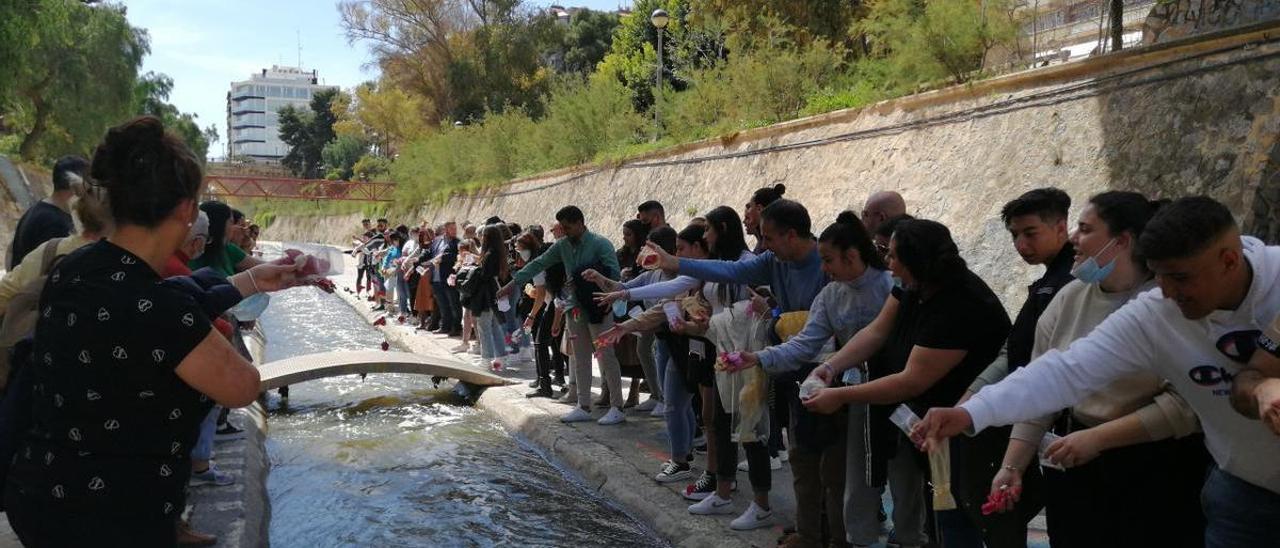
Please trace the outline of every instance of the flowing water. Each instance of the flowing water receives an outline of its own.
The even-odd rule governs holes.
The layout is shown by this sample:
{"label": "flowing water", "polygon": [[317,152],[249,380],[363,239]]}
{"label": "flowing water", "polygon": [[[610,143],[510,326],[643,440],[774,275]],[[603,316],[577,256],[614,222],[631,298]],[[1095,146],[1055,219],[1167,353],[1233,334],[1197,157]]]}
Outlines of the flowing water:
{"label": "flowing water", "polygon": [[[377,374],[362,381],[357,375],[318,380],[294,386],[286,403],[271,393],[268,450],[272,464],[269,485],[272,508],[270,542],[277,547],[364,546],[660,546],[665,545],[640,523],[595,496],[527,446],[508,435],[494,417],[464,405],[452,395],[447,382],[436,390],[427,376]],[[266,361],[330,350],[364,350],[377,348],[384,338],[339,298],[308,287],[276,294],[260,321],[268,339]]]}

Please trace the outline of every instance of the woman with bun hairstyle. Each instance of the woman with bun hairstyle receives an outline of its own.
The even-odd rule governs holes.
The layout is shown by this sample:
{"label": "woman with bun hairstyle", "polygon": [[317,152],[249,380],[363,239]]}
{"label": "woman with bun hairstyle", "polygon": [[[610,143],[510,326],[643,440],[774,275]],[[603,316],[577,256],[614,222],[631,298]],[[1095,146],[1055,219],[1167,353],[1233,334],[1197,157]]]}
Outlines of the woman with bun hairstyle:
{"label": "woman with bun hairstyle", "polygon": [[[967,268],[947,227],[934,221],[915,219],[899,223],[889,244],[889,268],[904,286],[895,287],[876,318],[851,338],[839,351],[811,373],[806,381],[815,380],[825,385],[802,403],[812,411],[831,414],[848,404],[862,403],[870,406],[867,428],[869,485],[883,485],[886,475],[895,494],[922,490],[929,470],[920,457],[915,468],[903,456],[919,456],[913,444],[886,419],[893,409],[903,402],[921,417],[931,408],[952,406],[970,384],[998,355],[1012,324],[1000,300],[982,279]],[[932,512],[894,508],[912,517],[911,523],[896,523],[896,541],[904,545],[923,545],[929,540],[924,534],[924,521]],[[831,386],[847,370],[867,362],[869,381],[848,386]],[[952,468],[963,475],[965,443],[1002,442],[977,438],[952,444]],[[954,512],[940,512],[940,524],[965,519],[980,527],[980,516],[963,516]],[[895,506],[909,501],[895,498]]]}
{"label": "woman with bun hairstyle", "polygon": [[780,199],[785,194],[786,188],[784,184],[779,183],[769,187],[763,187],[756,190],[744,208],[743,223],[747,235],[755,237],[757,242],[755,248],[751,251],[758,256],[766,250],[763,244],[760,224],[761,220],[761,214],[765,208]]}
{"label": "woman with bun hairstyle", "polygon": [[[822,269],[831,280],[812,302],[806,323],[798,335],[781,344],[756,352],[743,353],[741,369],[758,365],[773,376],[796,370],[805,364],[820,362],[824,348],[833,342],[837,349],[873,320],[882,308],[894,285],[888,269],[859,218],[852,211],[844,211],[818,237],[818,250],[822,260]],[[845,485],[835,487],[835,492],[844,491],[844,518],[847,541],[857,546],[873,545],[880,536],[880,489],[868,486],[865,477],[865,445],[863,436],[867,415],[867,404],[857,403],[849,405],[846,462],[832,464],[846,467]],[[904,532],[921,517],[907,514],[922,510],[921,492],[917,489],[906,493],[895,491],[895,522]],[[801,538],[802,544],[815,545],[822,539]]]}
{"label": "woman with bun hairstyle", "polygon": [[[991,498],[1007,493],[997,512],[1012,510],[1022,491],[1022,473],[1030,465],[1047,430],[1063,437],[1049,444],[1043,457],[1066,470],[1045,469],[1047,527],[1053,547],[1120,546],[1203,546],[1205,519],[1198,499],[1209,460],[1195,413],[1165,380],[1146,372],[1118,380],[1062,413],[1014,426],[1001,468],[991,483]],[[1062,288],[1038,320],[1032,359],[1054,349],[1065,350],[1072,342],[1086,335],[1127,302],[1157,285],[1135,247],[1148,221],[1162,204],[1135,192],[1108,191],[1089,198],[1070,240],[1076,251],[1073,273],[1077,279]]]}
{"label": "woman with bun hairstyle", "polygon": [[[8,471],[4,500],[8,521],[25,546],[173,546],[191,467],[188,459],[200,422],[215,402],[232,408],[250,404],[259,394],[259,375],[255,367],[239,355],[226,338],[211,328],[208,308],[178,280],[164,281],[159,272],[183,243],[198,213],[197,200],[204,188],[200,163],[184,143],[153,117],[142,117],[110,129],[95,153],[90,174],[105,191],[116,229],[110,236],[75,251],[55,265],[43,289],[30,366],[19,370],[15,383],[29,383],[31,419],[17,445],[14,460]],[[296,266],[266,264],[227,279],[241,296],[297,285]]]}

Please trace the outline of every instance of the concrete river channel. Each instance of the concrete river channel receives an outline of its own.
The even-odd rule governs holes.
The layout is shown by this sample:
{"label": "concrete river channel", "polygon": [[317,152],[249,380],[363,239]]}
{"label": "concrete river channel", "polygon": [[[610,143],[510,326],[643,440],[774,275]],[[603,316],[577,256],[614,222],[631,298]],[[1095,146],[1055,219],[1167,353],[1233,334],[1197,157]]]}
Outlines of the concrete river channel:
{"label": "concrete river channel", "polygon": [[[591,493],[527,443],[508,434],[495,417],[468,406],[450,391],[452,380],[435,388],[427,375],[373,374],[362,380],[358,375],[326,378],[292,386],[288,401],[273,392],[268,396],[269,434],[266,444],[271,463],[268,486],[271,505],[270,544],[281,547],[364,546],[662,546],[666,544],[641,523]],[[265,362],[330,350],[376,350],[385,339],[341,299],[307,287],[275,294],[260,322],[267,339]]]}

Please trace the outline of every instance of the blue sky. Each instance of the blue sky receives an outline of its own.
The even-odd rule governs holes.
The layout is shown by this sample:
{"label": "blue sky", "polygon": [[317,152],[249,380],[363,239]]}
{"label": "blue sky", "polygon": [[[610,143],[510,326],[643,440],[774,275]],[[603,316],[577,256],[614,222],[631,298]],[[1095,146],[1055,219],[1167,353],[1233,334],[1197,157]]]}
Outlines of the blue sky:
{"label": "blue sky", "polygon": [[[349,44],[342,31],[335,1],[322,0],[274,0],[270,1],[230,0],[124,0],[132,25],[147,29],[151,38],[151,54],[144,60],[143,71],[163,72],[174,79],[174,88],[170,101],[182,111],[196,113],[201,126],[216,125],[223,141],[218,144],[220,151],[210,150],[210,156],[221,156],[225,148],[225,95],[232,81],[246,79],[252,73],[275,64],[297,65],[299,36],[304,68],[317,70],[324,83],[348,88],[377,77],[377,68],[368,66],[372,60],[364,43]],[[566,2],[535,0],[527,3],[539,6],[557,4],[613,10],[620,4],[629,5],[629,0],[581,0]]]}

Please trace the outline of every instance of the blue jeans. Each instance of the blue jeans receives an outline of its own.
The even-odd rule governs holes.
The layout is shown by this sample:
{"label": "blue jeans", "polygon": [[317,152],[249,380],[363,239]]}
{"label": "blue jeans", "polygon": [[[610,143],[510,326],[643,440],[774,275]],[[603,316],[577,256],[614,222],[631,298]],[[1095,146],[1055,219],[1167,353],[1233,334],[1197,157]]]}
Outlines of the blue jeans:
{"label": "blue jeans", "polygon": [[499,320],[497,311],[491,308],[480,313],[476,318],[477,336],[480,342],[482,358],[487,361],[502,357],[507,354],[502,324]]}
{"label": "blue jeans", "polygon": [[[671,361],[670,351],[665,343],[655,338],[653,345],[653,354],[655,362],[655,371],[659,385],[665,392],[666,386],[665,381],[667,364]],[[665,403],[665,399],[660,400]]]}
{"label": "blue jeans", "polygon": [[398,312],[402,315],[408,315],[410,308],[409,304],[411,300],[410,298],[408,281],[404,278],[402,274],[397,273],[396,278],[396,291],[399,307]]}
{"label": "blue jeans", "polygon": [[193,447],[190,456],[194,460],[209,460],[212,455],[217,423],[222,407],[215,404],[200,424],[199,436],[196,443]]}
{"label": "blue jeans", "polygon": [[1205,548],[1220,548],[1280,546],[1280,495],[1242,480],[1214,466],[1202,490],[1201,501],[1206,519]]}
{"label": "blue jeans", "polygon": [[663,351],[662,355],[668,357],[665,367],[666,372],[663,376],[663,393],[665,409],[665,420],[668,434],[671,458],[677,461],[683,461],[691,452],[693,438],[698,426],[692,405],[693,395],[685,386],[684,376],[670,357],[665,344],[659,343]]}

